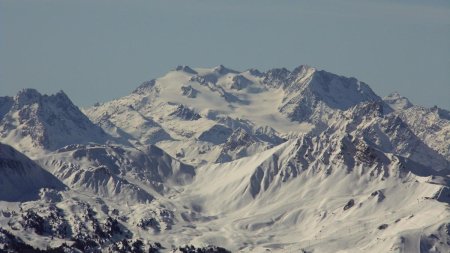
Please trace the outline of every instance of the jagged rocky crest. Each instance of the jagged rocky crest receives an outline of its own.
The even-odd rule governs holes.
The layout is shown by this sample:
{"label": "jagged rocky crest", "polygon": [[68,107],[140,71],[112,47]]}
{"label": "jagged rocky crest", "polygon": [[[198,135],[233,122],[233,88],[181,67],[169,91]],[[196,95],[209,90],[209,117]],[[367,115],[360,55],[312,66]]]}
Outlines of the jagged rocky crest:
{"label": "jagged rocky crest", "polygon": [[109,138],[100,127],[92,123],[70,100],[65,93],[61,91],[54,95],[43,95],[33,89],[23,89],[14,98],[5,97],[1,99],[7,101],[2,107],[2,111],[0,121],[0,134],[3,141],[7,141],[18,148],[26,150],[34,147],[52,150],[74,143],[104,142]]}

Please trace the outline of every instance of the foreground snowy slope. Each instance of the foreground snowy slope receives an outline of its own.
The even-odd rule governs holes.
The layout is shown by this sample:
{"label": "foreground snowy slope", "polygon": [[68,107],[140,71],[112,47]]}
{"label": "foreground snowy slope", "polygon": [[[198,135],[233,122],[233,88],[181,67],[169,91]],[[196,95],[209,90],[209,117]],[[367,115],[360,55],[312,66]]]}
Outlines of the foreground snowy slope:
{"label": "foreground snowy slope", "polygon": [[[417,166],[408,161],[394,156],[367,152],[364,145],[345,138],[329,141],[305,137],[290,141],[259,155],[225,164],[201,167],[198,171],[198,176],[192,185],[180,195],[180,201],[192,210],[187,217],[188,221],[202,220],[202,216],[209,217],[205,221],[197,223],[195,231],[208,231],[212,226],[214,232],[196,234],[195,242],[221,243],[231,249],[252,252],[262,252],[267,249],[284,252],[298,252],[302,249],[317,252],[333,252],[337,249],[348,252],[428,252],[417,246],[445,252],[449,250],[448,220],[449,216],[447,205],[435,201],[441,196],[442,186],[434,183],[432,177],[419,177],[410,172],[407,168]],[[320,145],[331,147],[343,147],[330,152],[328,160],[321,160]],[[345,150],[355,149],[359,155],[355,157],[348,155]]]}
{"label": "foreground snowy slope", "polygon": [[24,90],[14,97],[0,97],[0,141],[15,147],[0,145],[0,190],[0,249],[7,245],[13,253],[25,247],[45,249],[49,247],[70,252],[169,252],[178,247],[192,244],[208,252],[228,252],[221,248],[206,246],[214,245],[238,252],[450,252],[450,150],[450,112],[439,108],[425,108],[415,105],[397,92],[381,99],[363,82],[306,66],[301,66],[291,71],[283,68],[263,72],[253,69],[241,72],[221,66],[195,69],[181,65],[160,78],[145,82],[127,96],[80,110],[61,92],[55,95],[42,95],[34,90]]}

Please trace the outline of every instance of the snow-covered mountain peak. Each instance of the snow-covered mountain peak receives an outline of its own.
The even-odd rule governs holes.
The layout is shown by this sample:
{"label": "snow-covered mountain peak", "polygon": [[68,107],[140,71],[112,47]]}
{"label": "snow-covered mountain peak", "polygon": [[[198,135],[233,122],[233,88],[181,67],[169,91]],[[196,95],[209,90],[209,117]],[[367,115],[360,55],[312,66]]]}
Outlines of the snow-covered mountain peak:
{"label": "snow-covered mountain peak", "polygon": [[3,141],[30,155],[42,149],[49,150],[54,150],[63,146],[74,143],[93,142],[104,142],[108,138],[102,129],[92,123],[71,101],[65,93],[61,91],[53,95],[42,95],[37,90],[31,89],[26,89],[19,92],[15,97],[10,107],[4,112],[4,116],[0,120],[0,133]]}
{"label": "snow-covered mountain peak", "polygon": [[288,69],[284,68],[275,68],[269,70],[265,72],[264,73],[263,83],[269,86],[274,87],[278,87],[283,86],[286,84],[286,80],[289,76],[291,72]]}
{"label": "snow-covered mountain peak", "polygon": [[248,69],[248,70],[244,72],[250,73],[249,74],[254,76],[255,77],[262,77],[263,75],[263,73],[257,69],[253,68],[250,68],[252,69]]}
{"label": "snow-covered mountain peak", "polygon": [[359,81],[355,78],[349,78],[336,75],[322,70],[320,71],[315,71],[308,83],[308,85],[315,94],[317,96],[328,105],[334,108],[341,109],[347,109],[361,102],[368,101],[376,101],[380,99],[371,89],[367,84]]}
{"label": "snow-covered mountain peak", "polygon": [[383,98],[383,102],[384,100],[386,104],[394,110],[396,111],[399,110],[404,110],[409,108],[413,106],[413,104],[405,97],[401,95],[397,92],[394,92]]}
{"label": "snow-covered mountain peak", "polygon": [[27,88],[29,89],[23,89],[18,92],[14,97],[15,103],[16,108],[20,108],[27,105],[38,104],[42,102],[51,101],[63,107],[74,106],[68,96],[61,90],[54,94],[50,95],[40,93],[35,89]]}
{"label": "snow-covered mountain peak", "polygon": [[306,65],[300,65],[292,70],[290,73],[290,75],[289,79],[293,80],[298,79],[296,80],[306,77],[304,76],[309,76],[313,74],[313,73],[317,71],[317,69],[313,67]]}
{"label": "snow-covered mountain peak", "polygon": [[225,75],[230,73],[234,73],[235,74],[239,73],[239,72],[228,68],[223,65],[219,65],[213,68],[213,72],[214,72],[221,75]]}
{"label": "snow-covered mountain peak", "polygon": [[176,67],[175,70],[177,71],[181,71],[191,74],[198,74],[198,72],[186,65],[180,65]]}
{"label": "snow-covered mountain peak", "polygon": [[336,75],[328,72],[308,67],[302,67],[294,74],[289,74],[282,82],[285,87],[285,94],[283,98],[282,103],[279,107],[280,112],[287,116],[292,120],[300,122],[304,121],[316,123],[325,123],[334,115],[336,111],[343,111],[364,102],[375,101],[381,101],[381,98],[372,91],[368,85],[355,79]]}
{"label": "snow-covered mountain peak", "polygon": [[405,98],[397,91],[395,91],[391,93],[384,98],[394,99]]}
{"label": "snow-covered mountain peak", "polygon": [[139,94],[144,94],[150,91],[155,86],[156,82],[156,80],[152,79],[153,80],[143,82],[143,83],[136,88],[132,93]]}
{"label": "snow-covered mountain peak", "polygon": [[22,106],[31,104],[39,102],[40,98],[41,100],[42,95],[35,89],[27,88],[29,89],[24,89],[20,90],[14,98],[16,105],[16,106],[20,107]]}
{"label": "snow-covered mountain peak", "polygon": [[[218,123],[219,119],[230,118],[233,122],[243,118],[251,124],[252,131],[259,127],[268,125],[280,133],[286,134],[290,132],[297,133],[310,131],[313,127],[310,123],[317,123],[316,128],[324,128],[336,110],[343,111],[363,102],[381,100],[367,85],[353,78],[348,78],[332,74],[303,64],[291,71],[285,68],[272,69],[262,73],[254,69],[241,72],[232,70],[221,65],[213,68],[195,68],[195,73],[186,66],[180,66],[161,77],[142,84],[130,95],[120,99],[106,103],[102,106],[89,108],[86,112],[94,122],[102,122],[108,132],[114,136],[125,137],[124,133],[117,132],[117,126],[134,138],[138,138],[140,143],[155,143],[155,141],[148,142],[148,137],[143,138],[141,133],[132,122],[150,122],[155,131],[151,131],[153,136],[163,128],[167,134],[161,138],[151,139],[159,141],[168,136],[172,138],[191,138],[195,136],[204,136],[203,131]],[[176,121],[189,119],[200,119],[198,124],[184,122],[181,129]],[[109,123],[105,122],[105,115],[109,115],[107,119]],[[203,127],[195,127],[201,123]],[[297,122],[302,122],[300,128]],[[178,104],[178,108],[173,107]]]}

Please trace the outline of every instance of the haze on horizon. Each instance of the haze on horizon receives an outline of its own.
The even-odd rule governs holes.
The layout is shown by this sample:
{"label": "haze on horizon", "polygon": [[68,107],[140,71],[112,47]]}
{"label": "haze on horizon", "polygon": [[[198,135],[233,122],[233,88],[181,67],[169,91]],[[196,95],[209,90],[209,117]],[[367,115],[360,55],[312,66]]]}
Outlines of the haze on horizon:
{"label": "haze on horizon", "polygon": [[24,88],[34,88],[44,93],[52,93],[63,89],[78,106],[86,106],[126,95],[143,81],[158,77],[179,65],[188,65],[194,67],[212,67],[220,64],[239,70],[254,68],[265,70],[276,67],[292,69],[298,65],[305,64],[346,76],[353,76],[369,84],[378,95],[383,96],[395,91],[409,98],[414,104],[450,108],[450,2],[441,0],[386,1],[382,0],[328,0],[308,1],[232,0],[228,1],[182,0],[121,1],[55,0],[0,0],[0,96],[11,95]]}

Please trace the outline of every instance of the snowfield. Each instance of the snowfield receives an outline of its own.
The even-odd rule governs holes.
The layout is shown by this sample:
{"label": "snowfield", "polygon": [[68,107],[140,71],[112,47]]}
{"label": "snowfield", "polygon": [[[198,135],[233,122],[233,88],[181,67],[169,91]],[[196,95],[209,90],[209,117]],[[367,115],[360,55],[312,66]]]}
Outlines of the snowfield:
{"label": "snowfield", "polygon": [[25,89],[13,97],[0,97],[0,248],[8,252],[41,252],[51,248],[60,252],[372,252],[450,252],[450,112],[440,108],[426,108],[415,105],[396,92],[382,99],[363,82],[303,65],[291,71],[283,68],[263,72],[253,69],[241,72],[221,66],[211,68],[194,68],[179,66],[162,77],[143,83],[127,96],[87,108],[78,109],[63,92],[52,95],[43,95],[33,89]]}

